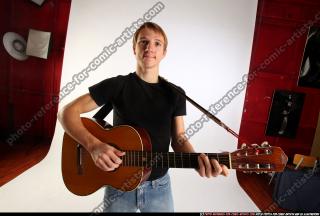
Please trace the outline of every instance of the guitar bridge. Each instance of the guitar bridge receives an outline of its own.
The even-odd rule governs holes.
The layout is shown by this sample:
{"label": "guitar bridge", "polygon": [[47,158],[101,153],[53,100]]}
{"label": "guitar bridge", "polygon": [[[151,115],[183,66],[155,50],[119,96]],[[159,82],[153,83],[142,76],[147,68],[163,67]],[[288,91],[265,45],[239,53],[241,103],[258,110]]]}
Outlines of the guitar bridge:
{"label": "guitar bridge", "polygon": [[79,143],[77,146],[77,170],[78,175],[83,175],[82,156],[82,148],[83,148]]}

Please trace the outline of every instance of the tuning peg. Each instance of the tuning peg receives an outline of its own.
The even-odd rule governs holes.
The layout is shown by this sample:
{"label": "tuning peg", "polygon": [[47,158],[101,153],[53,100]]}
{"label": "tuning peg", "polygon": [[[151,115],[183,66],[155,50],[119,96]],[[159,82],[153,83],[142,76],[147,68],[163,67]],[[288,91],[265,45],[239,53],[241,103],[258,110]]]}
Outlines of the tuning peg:
{"label": "tuning peg", "polygon": [[260,146],[259,145],[254,143],[255,144],[251,144],[252,147],[255,148],[259,148]]}
{"label": "tuning peg", "polygon": [[243,173],[248,174],[252,174],[254,172],[250,171],[242,171]]}
{"label": "tuning peg", "polygon": [[261,147],[271,147],[268,142],[269,141],[264,141],[263,143],[262,141]]}
{"label": "tuning peg", "polygon": [[243,143],[241,146],[241,149],[245,149],[248,148],[246,144],[247,143]]}

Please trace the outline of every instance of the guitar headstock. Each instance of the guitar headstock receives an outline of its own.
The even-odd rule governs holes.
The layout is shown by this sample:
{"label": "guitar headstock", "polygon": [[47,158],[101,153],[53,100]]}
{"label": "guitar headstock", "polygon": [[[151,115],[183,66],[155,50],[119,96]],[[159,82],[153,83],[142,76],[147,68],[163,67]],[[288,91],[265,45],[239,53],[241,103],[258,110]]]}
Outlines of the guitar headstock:
{"label": "guitar headstock", "polygon": [[243,146],[243,148],[235,151],[236,152],[231,153],[231,162],[232,168],[240,171],[249,172],[255,172],[259,173],[264,172],[282,172],[287,164],[288,158],[280,147],[271,146],[265,142],[260,146],[256,144],[251,145],[251,147]]}

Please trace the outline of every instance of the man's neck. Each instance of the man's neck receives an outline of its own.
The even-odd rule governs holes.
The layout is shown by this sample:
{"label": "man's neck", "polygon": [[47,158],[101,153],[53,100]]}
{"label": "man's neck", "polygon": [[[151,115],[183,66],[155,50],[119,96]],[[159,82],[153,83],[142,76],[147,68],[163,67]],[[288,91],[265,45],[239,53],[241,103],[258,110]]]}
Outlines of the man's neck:
{"label": "man's neck", "polygon": [[146,82],[151,83],[156,83],[158,82],[158,78],[159,72],[158,68],[147,69],[139,67],[138,65],[137,68],[136,72],[137,76]]}

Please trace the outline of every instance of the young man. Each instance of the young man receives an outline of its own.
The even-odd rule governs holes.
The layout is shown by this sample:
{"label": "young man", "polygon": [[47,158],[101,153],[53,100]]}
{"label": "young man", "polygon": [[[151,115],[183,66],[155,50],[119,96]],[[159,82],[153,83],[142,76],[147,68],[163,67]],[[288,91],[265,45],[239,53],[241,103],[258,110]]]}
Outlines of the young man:
{"label": "young man", "polygon": [[[145,128],[150,136],[152,144],[152,150],[156,152],[169,152],[170,139],[173,150],[177,152],[195,152],[189,141],[183,138],[184,130],[184,124],[183,117],[186,113],[186,100],[175,91],[169,88],[159,76],[159,64],[166,54],[168,44],[166,35],[159,25],[148,21],[138,29],[133,38],[133,51],[137,61],[136,72],[123,76],[119,76],[107,79],[89,88],[89,93],[78,98],[63,108],[59,113],[59,119],[65,130],[69,134],[86,148],[97,166],[106,172],[115,170],[122,162],[121,157],[125,154],[107,143],[102,142],[91,134],[87,130],[81,123],[80,114],[88,112],[108,102],[112,103],[114,111],[114,125],[127,124]],[[105,212],[130,211],[152,212],[163,211],[168,212],[173,211],[173,201],[171,192],[170,179],[166,169],[153,168],[150,177],[135,190],[130,192],[122,192],[110,187],[106,187],[105,196]],[[206,155],[202,154],[198,158],[200,176],[212,177],[221,174],[228,175],[228,170],[226,166],[220,164],[215,160],[210,161]],[[177,140],[184,140],[182,144]]]}

